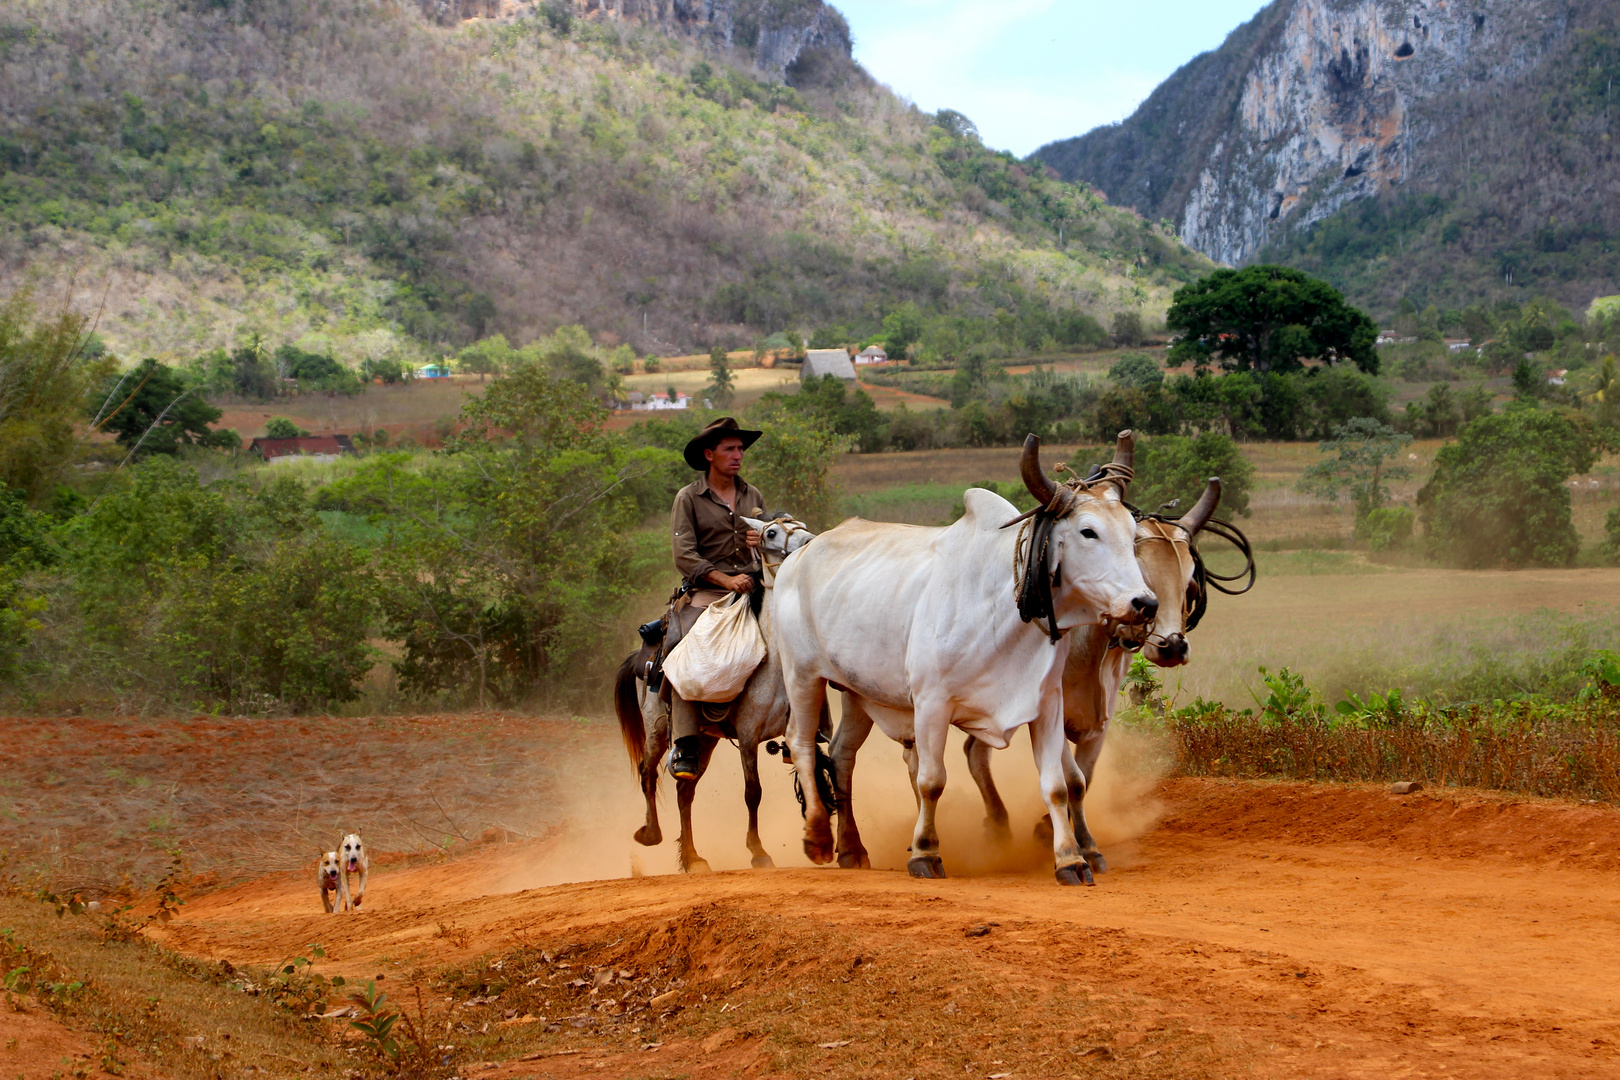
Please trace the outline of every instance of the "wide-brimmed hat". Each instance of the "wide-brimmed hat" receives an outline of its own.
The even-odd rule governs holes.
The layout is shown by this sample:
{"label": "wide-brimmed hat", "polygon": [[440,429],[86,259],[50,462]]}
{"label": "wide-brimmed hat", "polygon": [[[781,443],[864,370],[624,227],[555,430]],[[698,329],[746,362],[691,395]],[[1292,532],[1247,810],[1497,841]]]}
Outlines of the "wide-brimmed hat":
{"label": "wide-brimmed hat", "polygon": [[684,459],[691,468],[700,472],[708,472],[709,464],[703,453],[718,444],[721,439],[727,437],[737,437],[741,439],[745,450],[762,436],[762,431],[742,429],[733,417],[722,417],[712,422],[702,429],[699,434],[687,443],[683,452]]}

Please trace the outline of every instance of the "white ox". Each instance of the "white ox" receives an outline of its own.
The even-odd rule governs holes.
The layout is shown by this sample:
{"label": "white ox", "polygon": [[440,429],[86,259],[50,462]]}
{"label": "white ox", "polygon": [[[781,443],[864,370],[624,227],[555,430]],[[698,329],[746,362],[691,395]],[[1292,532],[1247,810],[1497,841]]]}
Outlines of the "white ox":
{"label": "white ox", "polygon": [[[1022,621],[1016,598],[1021,529],[1003,528],[1018,510],[989,490],[967,490],[964,517],[945,529],[847,520],[789,559],[777,579],[775,645],[779,652],[791,710],[787,734],[806,804],[805,851],[814,863],[827,863],[835,856],[830,816],[813,777],[815,740],[828,685],[846,691],[888,736],[917,751],[919,811],[908,868],[915,877],[944,876],[934,816],[945,782],[944,748],[952,724],[994,748],[1004,748],[1017,728],[1029,724],[1042,793],[1052,826],[1056,876],[1064,884],[1081,884],[1084,862],[1070,821],[1061,682],[1069,648],[1066,635],[1054,641],[1040,621]],[[1056,485],[1039,469],[1039,439],[1032,435],[1025,442],[1021,469],[1026,486],[1053,519],[1044,561],[1037,565],[1051,587],[1051,615],[1058,633],[1106,619],[1131,623],[1154,619],[1159,604],[1145,584],[1133,550],[1135,523],[1115,486],[1102,484],[1076,489]]]}

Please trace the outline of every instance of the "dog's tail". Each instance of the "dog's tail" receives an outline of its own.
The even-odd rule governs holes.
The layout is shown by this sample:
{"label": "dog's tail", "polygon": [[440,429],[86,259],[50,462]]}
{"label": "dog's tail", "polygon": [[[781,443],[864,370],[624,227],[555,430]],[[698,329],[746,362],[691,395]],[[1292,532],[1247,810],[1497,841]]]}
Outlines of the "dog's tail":
{"label": "dog's tail", "polygon": [[615,683],[615,706],[621,729],[622,738],[633,767],[639,771],[646,748],[646,738],[640,696],[637,686],[636,667],[643,650],[639,650],[625,659],[618,672]]}

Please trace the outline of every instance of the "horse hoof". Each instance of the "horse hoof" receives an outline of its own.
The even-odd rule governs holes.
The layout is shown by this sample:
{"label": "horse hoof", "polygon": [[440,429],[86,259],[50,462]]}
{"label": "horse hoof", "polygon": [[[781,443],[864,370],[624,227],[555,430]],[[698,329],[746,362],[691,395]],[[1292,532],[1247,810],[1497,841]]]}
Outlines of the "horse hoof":
{"label": "horse hoof", "polygon": [[1034,836],[1037,841],[1044,844],[1049,844],[1053,841],[1054,831],[1049,817],[1040,817],[1034,825]]}
{"label": "horse hoof", "polygon": [[847,851],[840,854],[838,858],[838,865],[845,869],[870,869],[870,860],[867,852],[864,850]]}
{"label": "horse hoof", "polygon": [[813,863],[817,865],[823,865],[832,861],[834,857],[833,845],[829,842],[818,841],[807,838],[803,842],[803,846],[806,857]]}
{"label": "horse hoof", "polygon": [[770,869],[775,868],[774,862],[768,854],[762,854],[753,857],[751,861],[751,866],[756,869]]}
{"label": "horse hoof", "polygon": [[1091,870],[1098,875],[1107,872],[1108,865],[1104,856],[1100,851],[1093,850],[1082,853]]}
{"label": "horse hoof", "polygon": [[1011,839],[1011,834],[1007,819],[986,817],[983,821],[983,826],[986,834],[992,839],[1001,843]]}
{"label": "horse hoof", "polygon": [[634,833],[634,840],[644,846],[657,846],[662,842],[661,829],[649,826],[643,826]]}
{"label": "horse hoof", "polygon": [[1075,886],[1082,885],[1091,886],[1095,884],[1090,868],[1084,862],[1073,866],[1058,867],[1054,873],[1059,884],[1067,886]]}
{"label": "horse hoof", "polygon": [[711,872],[711,868],[707,861],[699,857],[696,856],[684,861],[682,868],[683,872],[690,874],[703,874]]}
{"label": "horse hoof", "polygon": [[912,859],[908,861],[908,870],[911,876],[926,879],[941,879],[946,877],[940,856],[927,856]]}

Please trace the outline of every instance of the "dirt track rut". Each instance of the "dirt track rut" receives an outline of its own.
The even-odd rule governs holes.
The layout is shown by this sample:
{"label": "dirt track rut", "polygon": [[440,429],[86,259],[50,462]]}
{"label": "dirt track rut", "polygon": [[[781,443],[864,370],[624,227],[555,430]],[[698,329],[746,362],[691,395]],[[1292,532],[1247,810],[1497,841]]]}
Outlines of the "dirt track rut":
{"label": "dirt track rut", "polygon": [[[1370,788],[1175,780],[1162,788],[1171,812],[1154,832],[1113,852],[1115,867],[1095,889],[1060,889],[1043,873],[915,881],[899,873],[795,870],[633,878],[482,895],[544,850],[528,845],[494,846],[473,859],[375,874],[364,915],[346,920],[314,914],[302,879],[272,879],[198,898],[168,934],[177,949],[246,966],[282,959],[314,939],[328,944],[337,967],[357,975],[486,959],[561,940],[615,952],[609,963],[651,968],[678,947],[707,962],[692,963],[676,1019],[633,1013],[535,1043],[547,1057],[486,1067],[470,1076],[791,1074],[810,1065],[831,1075],[1172,1075],[1376,1077],[1620,1076],[1620,812],[1461,793],[1398,798]],[[675,941],[678,927],[724,925],[713,940]],[[985,991],[1012,1012],[985,1013]],[[480,1057],[505,1056],[480,1043]]]}

